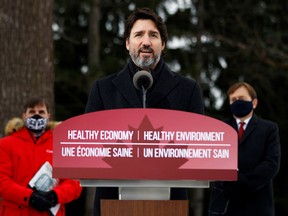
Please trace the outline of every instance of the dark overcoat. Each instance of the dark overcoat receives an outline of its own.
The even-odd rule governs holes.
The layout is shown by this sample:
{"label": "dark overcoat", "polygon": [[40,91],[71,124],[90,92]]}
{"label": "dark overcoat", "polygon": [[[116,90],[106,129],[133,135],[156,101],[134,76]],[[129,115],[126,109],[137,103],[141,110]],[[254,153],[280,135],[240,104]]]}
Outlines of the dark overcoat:
{"label": "dark overcoat", "polygon": [[[213,184],[209,206],[209,216],[219,215],[232,216],[274,216],[273,179],[279,170],[280,162],[280,144],[278,128],[276,123],[259,118],[254,114],[249,122],[241,140],[239,140],[238,149],[238,181],[234,182],[216,182]],[[225,122],[237,130],[237,124],[234,118]]]}
{"label": "dark overcoat", "polygon": [[[186,78],[178,73],[172,72],[162,59],[160,61],[156,69],[152,74],[154,79],[152,88],[147,91],[147,108],[158,108],[178,110],[192,112],[202,114],[204,111],[202,96],[199,86],[193,79]],[[130,61],[123,70],[119,72],[95,81],[90,92],[85,111],[86,113],[95,111],[111,109],[128,108],[139,108],[143,107],[141,96],[138,95],[142,93],[136,89],[133,84],[132,79],[133,74],[138,70],[134,64]]]}
{"label": "dark overcoat", "polygon": [[[147,91],[146,108],[157,108],[177,110],[203,114],[204,110],[201,91],[199,85],[192,79],[183,76],[178,73],[172,72],[162,59],[161,59],[155,70],[150,73],[153,75],[153,86]],[[132,80],[135,73],[139,70],[131,60],[126,66],[126,67],[119,72],[103,78],[94,82],[89,96],[85,111],[85,113],[103,110],[126,108],[139,108],[143,107],[142,93],[134,87]],[[100,216],[100,199],[118,199],[118,188],[105,188],[101,187],[96,189],[94,208],[94,216]],[[187,199],[187,189],[175,189],[171,188],[171,199]]]}

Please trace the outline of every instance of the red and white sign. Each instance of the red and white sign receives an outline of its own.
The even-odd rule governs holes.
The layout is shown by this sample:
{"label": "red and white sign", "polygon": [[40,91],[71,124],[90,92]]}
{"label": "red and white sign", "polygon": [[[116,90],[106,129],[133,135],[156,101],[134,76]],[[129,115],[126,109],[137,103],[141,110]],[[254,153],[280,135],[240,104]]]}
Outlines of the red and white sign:
{"label": "red and white sign", "polygon": [[237,133],[233,128],[219,120],[206,116],[188,112],[162,109],[147,109],[133,108],[131,109],[118,109],[101,111],[85,114],[66,120],[54,129],[53,172],[54,177],[64,178],[91,179],[162,180],[237,180]]}

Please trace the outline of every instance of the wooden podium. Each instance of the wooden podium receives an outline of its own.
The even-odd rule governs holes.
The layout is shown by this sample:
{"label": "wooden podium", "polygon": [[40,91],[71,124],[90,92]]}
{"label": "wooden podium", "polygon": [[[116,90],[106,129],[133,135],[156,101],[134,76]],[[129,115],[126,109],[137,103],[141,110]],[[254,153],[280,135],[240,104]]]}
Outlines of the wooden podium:
{"label": "wooden podium", "polygon": [[157,180],[81,180],[81,185],[88,187],[99,187],[97,186],[111,187],[115,186],[119,187],[119,200],[101,200],[101,216],[143,216],[176,216],[187,216],[189,207],[188,204],[188,200],[170,200],[170,188],[209,188],[209,181],[180,180],[165,180],[161,181]]}
{"label": "wooden podium", "polygon": [[204,115],[174,110],[131,108],[100,111],[81,115],[67,120],[62,123],[54,129],[53,152],[53,176],[59,178],[66,178],[79,179],[83,187],[119,187],[119,200],[102,200],[101,205],[102,216],[145,216],[183,216],[188,216],[188,201],[170,201],[170,188],[209,188],[209,181],[220,180],[227,180],[232,181],[237,179],[237,133],[233,128],[218,120]]}
{"label": "wooden podium", "polygon": [[101,216],[188,216],[188,200],[101,200]]}

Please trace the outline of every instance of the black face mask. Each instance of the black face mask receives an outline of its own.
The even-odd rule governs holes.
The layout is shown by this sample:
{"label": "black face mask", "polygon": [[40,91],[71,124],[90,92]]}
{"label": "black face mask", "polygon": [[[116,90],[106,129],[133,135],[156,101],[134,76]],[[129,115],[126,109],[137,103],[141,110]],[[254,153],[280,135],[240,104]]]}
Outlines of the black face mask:
{"label": "black face mask", "polygon": [[233,115],[240,118],[243,117],[244,117],[250,113],[253,109],[253,106],[252,101],[245,101],[241,100],[237,100],[231,104],[230,105],[231,110]]}

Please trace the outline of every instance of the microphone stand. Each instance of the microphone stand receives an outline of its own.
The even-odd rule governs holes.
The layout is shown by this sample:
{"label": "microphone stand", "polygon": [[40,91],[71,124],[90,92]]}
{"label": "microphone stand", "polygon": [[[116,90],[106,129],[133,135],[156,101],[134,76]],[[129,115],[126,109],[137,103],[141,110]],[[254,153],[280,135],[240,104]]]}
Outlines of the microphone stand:
{"label": "microphone stand", "polygon": [[146,90],[142,84],[141,88],[142,86],[142,98],[143,108],[146,108],[146,98],[147,88]]}

